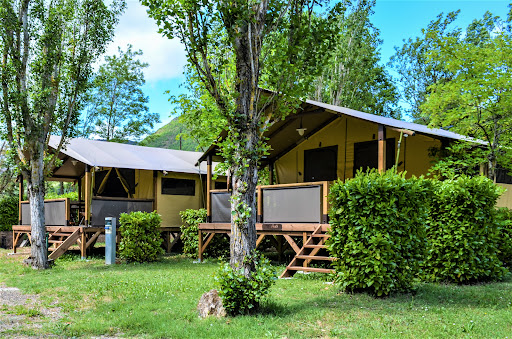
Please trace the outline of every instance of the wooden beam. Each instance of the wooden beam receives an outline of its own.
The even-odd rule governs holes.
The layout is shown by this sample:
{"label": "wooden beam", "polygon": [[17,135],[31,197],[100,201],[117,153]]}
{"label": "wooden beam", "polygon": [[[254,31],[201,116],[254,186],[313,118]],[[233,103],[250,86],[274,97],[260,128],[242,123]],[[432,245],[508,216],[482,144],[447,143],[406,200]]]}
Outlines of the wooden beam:
{"label": "wooden beam", "polygon": [[379,172],[384,172],[386,169],[386,129],[384,125],[380,124],[378,126],[378,168]]}
{"label": "wooden beam", "polygon": [[211,222],[212,218],[211,207],[211,194],[210,192],[212,188],[212,156],[210,153],[207,157],[207,180],[206,185],[207,183],[206,192],[207,190],[206,195],[207,199],[206,203],[207,207],[207,223]]}
{"label": "wooden beam", "polygon": [[157,196],[158,198],[158,171],[153,170],[153,210],[156,211],[157,211],[158,205]]}
{"label": "wooden beam", "polygon": [[323,185],[322,194],[323,194],[322,207],[323,210],[322,223],[328,223],[328,212],[329,208],[328,204],[329,186],[329,182],[325,181]]}
{"label": "wooden beam", "polygon": [[102,232],[101,229],[100,231],[96,231],[92,237],[86,242],[86,246],[85,246],[87,250],[90,246],[92,245]]}
{"label": "wooden beam", "polygon": [[80,243],[81,259],[86,259],[86,243],[85,231],[84,233],[81,229],[80,236]]}
{"label": "wooden beam", "polygon": [[256,249],[257,249],[261,242],[262,242],[266,235],[264,234],[260,234],[256,242]]}
{"label": "wooden beam", "polygon": [[22,222],[22,212],[21,203],[23,200],[24,187],[23,176],[21,175],[18,176],[19,190],[19,223],[21,226]]}
{"label": "wooden beam", "polygon": [[269,183],[270,185],[274,185],[274,180],[275,182],[274,175],[274,163],[272,162],[270,162],[268,166],[269,174]]}
{"label": "wooden beam", "polygon": [[203,247],[201,252],[204,253],[204,252],[211,241],[215,235],[215,233],[211,233],[207,236],[206,241],[204,241]]}
{"label": "wooden beam", "polygon": [[198,258],[201,263],[203,260],[203,238],[202,233],[204,233],[200,230],[198,230]]}
{"label": "wooden beam", "polygon": [[300,249],[291,236],[284,234],[283,236],[287,241],[295,252],[297,255],[300,251]]}
{"label": "wooden beam", "polygon": [[91,205],[92,177],[91,170],[90,166],[86,164],[85,167],[85,226],[89,226],[90,221]]}
{"label": "wooden beam", "polygon": [[258,186],[257,189],[257,222],[263,222],[263,204],[262,202],[263,198],[261,186]]}

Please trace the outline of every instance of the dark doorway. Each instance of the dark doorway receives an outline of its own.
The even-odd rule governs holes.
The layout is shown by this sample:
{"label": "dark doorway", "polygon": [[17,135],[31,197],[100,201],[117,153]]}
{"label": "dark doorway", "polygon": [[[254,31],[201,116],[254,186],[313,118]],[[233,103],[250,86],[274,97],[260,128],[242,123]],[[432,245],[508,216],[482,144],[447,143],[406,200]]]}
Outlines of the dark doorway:
{"label": "dark doorway", "polygon": [[[355,176],[357,171],[361,169],[365,170],[374,168],[377,169],[378,167],[378,143],[377,139],[372,141],[362,142],[358,143],[354,143],[354,161],[353,176]],[[386,169],[390,169],[394,165],[395,159],[395,138],[386,139]]]}
{"label": "dark doorway", "polygon": [[337,179],[337,162],[338,146],[330,146],[321,148],[308,150],[304,151],[304,182],[323,181],[331,181]]}

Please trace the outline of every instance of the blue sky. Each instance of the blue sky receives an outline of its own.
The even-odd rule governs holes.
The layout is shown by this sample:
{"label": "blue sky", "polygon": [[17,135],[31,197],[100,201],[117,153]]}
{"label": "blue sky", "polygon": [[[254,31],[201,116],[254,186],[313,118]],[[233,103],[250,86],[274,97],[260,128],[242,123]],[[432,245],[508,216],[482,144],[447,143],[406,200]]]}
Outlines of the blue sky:
{"label": "blue sky", "polygon": [[[116,32],[116,37],[108,51],[109,55],[117,52],[117,45],[125,49],[127,44],[132,44],[135,49],[141,49],[144,54],[142,59],[151,65],[145,70],[146,83],[144,90],[149,97],[149,107],[151,112],[159,113],[162,121],[157,127],[161,126],[169,121],[172,108],[168,101],[169,94],[163,94],[168,89],[174,94],[181,94],[185,90],[179,86],[184,80],[182,73],[186,60],[183,46],[176,40],[170,40],[161,36],[157,32],[157,27],[153,20],[148,18],[144,8],[137,0],[127,0],[128,7],[121,19]],[[382,62],[386,64],[394,53],[394,46],[403,46],[403,40],[412,37],[418,36],[423,28],[441,12],[447,13],[461,8],[461,12],[456,22],[457,26],[465,28],[474,18],[481,18],[486,10],[505,19],[508,9],[508,5],[511,1],[478,1],[474,0],[460,1],[426,0],[377,0],[374,14],[371,19],[374,24],[380,31],[380,36],[383,41],[381,48]]]}

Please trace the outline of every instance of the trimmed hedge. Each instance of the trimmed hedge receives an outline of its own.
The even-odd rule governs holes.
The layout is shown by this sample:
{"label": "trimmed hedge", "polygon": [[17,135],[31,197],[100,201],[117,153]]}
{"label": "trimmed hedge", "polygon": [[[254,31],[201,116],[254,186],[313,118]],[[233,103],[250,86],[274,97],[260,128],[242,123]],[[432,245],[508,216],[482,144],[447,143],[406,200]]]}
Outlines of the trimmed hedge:
{"label": "trimmed hedge", "polygon": [[512,268],[512,211],[507,208],[499,208],[496,212],[496,217],[498,224],[500,228],[500,239],[498,243],[498,257],[509,269]]}
{"label": "trimmed hedge", "polygon": [[147,262],[156,261],[159,254],[163,253],[161,246],[163,240],[158,229],[161,223],[161,216],[155,211],[150,213],[137,211],[128,214],[122,213],[119,218],[120,224],[119,228],[121,239],[119,246],[119,253],[121,257],[126,259],[131,262]]}
{"label": "trimmed hedge", "polygon": [[366,291],[377,296],[388,295],[393,292],[410,290],[417,278],[426,247],[424,226],[427,216],[425,205],[429,185],[422,179],[405,179],[404,174],[397,174],[391,170],[381,174],[374,170],[365,173],[359,172],[354,179],[348,180],[344,183],[338,180],[331,188],[329,197],[331,206],[330,215],[330,237],[326,242],[331,255],[339,259],[333,262],[336,272],[336,279],[342,290],[351,292]]}
{"label": "trimmed hedge", "polygon": [[471,177],[461,176],[456,179],[441,181],[433,181],[433,193],[429,201],[429,217],[426,229],[428,244],[428,252],[423,266],[424,272],[424,279],[428,281],[447,281],[461,283],[467,283],[502,279],[507,271],[498,256],[498,251],[501,234],[494,207],[502,190],[485,177]]}
{"label": "trimmed hedge", "polygon": [[0,201],[0,231],[12,231],[12,225],[18,224],[19,211],[18,198],[17,196],[4,196]]}
{"label": "trimmed hedge", "polygon": [[[180,212],[180,216],[184,224],[180,227],[181,231],[181,239],[183,243],[183,253],[190,257],[198,258],[198,224],[206,222],[207,213],[206,209],[189,209]],[[229,256],[230,245],[228,240],[220,234],[215,236],[203,254],[206,257],[211,257],[216,258]]]}

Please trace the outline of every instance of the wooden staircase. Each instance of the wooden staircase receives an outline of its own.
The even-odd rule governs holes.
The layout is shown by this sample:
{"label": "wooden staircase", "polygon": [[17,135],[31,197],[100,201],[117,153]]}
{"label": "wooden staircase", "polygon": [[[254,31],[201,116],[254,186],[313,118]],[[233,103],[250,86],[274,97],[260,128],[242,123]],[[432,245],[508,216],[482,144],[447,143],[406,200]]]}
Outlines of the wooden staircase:
{"label": "wooden staircase", "polygon": [[314,260],[319,261],[333,261],[337,258],[317,255],[320,250],[326,248],[325,241],[331,236],[322,231],[322,225],[319,225],[303,245],[299,252],[295,256],[280,277],[281,278],[291,277],[298,271],[325,273],[334,273],[333,269],[309,267],[308,265]]}
{"label": "wooden staircase", "polygon": [[73,231],[66,231],[61,229],[57,229],[59,230],[49,233],[48,244],[48,251],[53,252],[49,255],[49,259],[55,260],[68,250],[71,245],[75,244],[80,237],[80,228]]}

